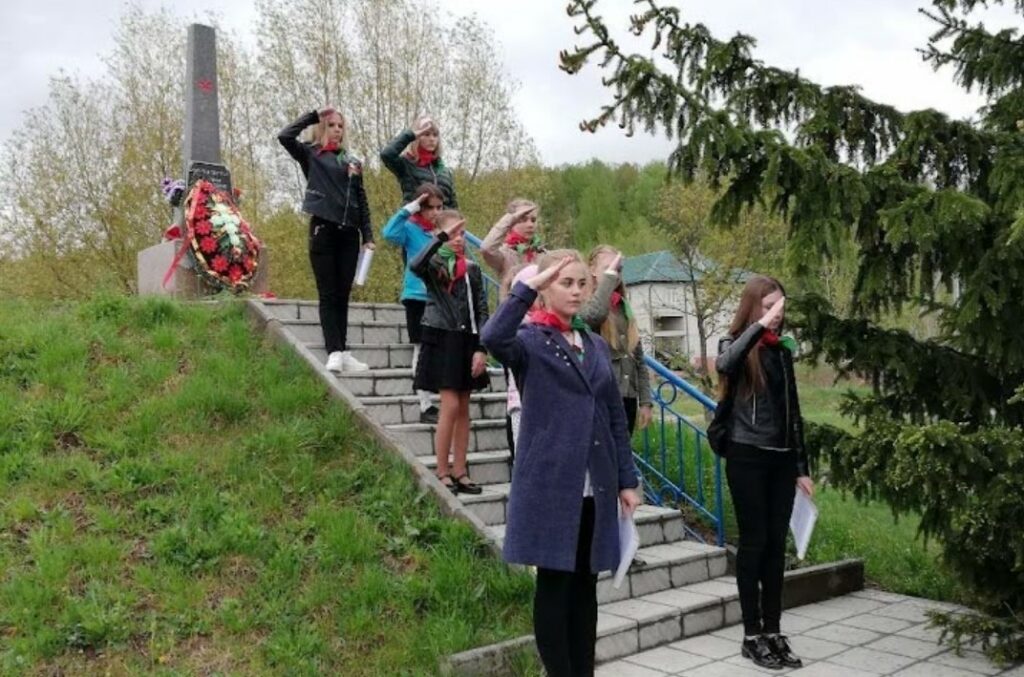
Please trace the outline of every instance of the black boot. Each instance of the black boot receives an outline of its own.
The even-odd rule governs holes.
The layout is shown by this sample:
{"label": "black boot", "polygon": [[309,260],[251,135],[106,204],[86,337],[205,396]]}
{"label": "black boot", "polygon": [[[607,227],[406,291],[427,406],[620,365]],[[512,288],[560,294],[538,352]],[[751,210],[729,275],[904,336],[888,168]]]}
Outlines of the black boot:
{"label": "black boot", "polygon": [[793,653],[787,637],[780,634],[771,634],[767,636],[768,644],[774,656],[778,659],[782,666],[790,668],[798,668],[803,666],[802,660]]}
{"label": "black boot", "polygon": [[758,666],[769,669],[782,669],[783,665],[773,652],[771,647],[768,642],[767,638],[763,635],[759,635],[752,639],[744,639],[742,643],[741,652],[742,656],[751,660]]}

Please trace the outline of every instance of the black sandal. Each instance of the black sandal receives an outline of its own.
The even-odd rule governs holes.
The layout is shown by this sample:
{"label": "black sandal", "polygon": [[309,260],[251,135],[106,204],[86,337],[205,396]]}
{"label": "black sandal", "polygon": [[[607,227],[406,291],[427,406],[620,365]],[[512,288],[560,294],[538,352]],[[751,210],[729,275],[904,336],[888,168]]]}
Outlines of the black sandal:
{"label": "black sandal", "polygon": [[[437,477],[438,481],[450,491],[454,494],[458,494],[458,484],[452,478],[450,474],[446,474]],[[445,482],[446,479],[449,482]]]}
{"label": "black sandal", "polygon": [[[475,495],[479,495],[483,491],[481,487],[474,483],[469,478],[468,473],[465,473],[453,479],[458,492]],[[467,480],[464,482],[460,481],[462,480]]]}

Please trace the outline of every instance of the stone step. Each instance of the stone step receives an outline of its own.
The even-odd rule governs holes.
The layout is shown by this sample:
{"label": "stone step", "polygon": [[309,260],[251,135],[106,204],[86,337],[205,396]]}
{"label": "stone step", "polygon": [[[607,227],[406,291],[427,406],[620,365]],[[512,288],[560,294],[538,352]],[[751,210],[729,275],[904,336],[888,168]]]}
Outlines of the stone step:
{"label": "stone step", "polygon": [[497,525],[504,524],[506,520],[506,512],[510,483],[491,484],[482,486],[484,492],[479,495],[457,494],[460,500],[487,525]]}
{"label": "stone step", "polygon": [[599,576],[597,593],[599,604],[610,603],[626,599],[640,597],[664,590],[683,587],[725,575],[727,567],[726,550],[694,541],[685,540],[640,548],[634,558],[634,562],[619,588],[613,586],[614,577],[611,572],[604,572]]}
{"label": "stone step", "polygon": [[[350,343],[348,347],[355,357],[373,369],[412,368],[413,344],[362,344]],[[322,363],[326,363],[327,357],[327,352],[322,342],[316,343],[307,343],[306,346]]]}
{"label": "stone step", "polygon": [[685,638],[707,633],[739,622],[741,617],[735,578],[722,576],[713,579],[676,588],[668,589],[629,599],[599,605],[596,652],[597,662],[605,662]]}
{"label": "stone step", "polygon": [[[347,342],[354,344],[372,344],[376,345],[395,344],[401,344],[408,340],[404,320],[400,322],[375,320],[366,320],[354,321],[350,319],[348,326]],[[282,326],[295,336],[300,342],[310,345],[323,345],[323,334],[318,320],[297,320],[281,320]]]}
{"label": "stone step", "polygon": [[[496,451],[508,448],[508,443],[504,417],[497,419],[471,419],[468,452]],[[434,455],[435,424],[414,423],[389,425],[385,426],[405,447],[418,456]]]}
{"label": "stone step", "polygon": [[[471,480],[482,486],[511,482],[509,461],[510,455],[507,449],[500,451],[473,452],[467,454],[467,463]],[[436,459],[432,456],[422,456],[418,459],[428,468],[433,470],[437,468]]]}
{"label": "stone step", "polygon": [[[405,323],[405,311],[403,305],[397,304],[358,303],[349,303],[349,323],[357,322],[378,321],[401,323]],[[290,299],[276,299],[261,301],[278,320],[310,320],[319,322],[319,305],[317,301]]]}
{"label": "stone step", "polygon": [[[640,537],[640,547],[645,548],[660,545],[677,543],[685,539],[682,514],[678,510],[648,505],[642,505],[637,508],[634,518]],[[504,541],[505,524],[488,525],[488,530],[499,544]]]}
{"label": "stone step", "polygon": [[[400,395],[398,396],[370,397],[361,398],[361,402],[366,405],[373,419],[383,425],[406,423],[419,423],[419,399],[414,395]],[[472,394],[470,398],[470,420],[503,418],[505,414],[507,398],[504,392],[484,392]],[[431,399],[437,406],[438,398],[435,394]]]}
{"label": "stone step", "polygon": [[[345,372],[338,376],[351,393],[358,397],[375,397],[413,395],[412,383],[413,373],[411,368],[405,369],[373,369],[363,372]],[[501,369],[488,368],[492,392],[503,392],[506,388],[504,375]]]}

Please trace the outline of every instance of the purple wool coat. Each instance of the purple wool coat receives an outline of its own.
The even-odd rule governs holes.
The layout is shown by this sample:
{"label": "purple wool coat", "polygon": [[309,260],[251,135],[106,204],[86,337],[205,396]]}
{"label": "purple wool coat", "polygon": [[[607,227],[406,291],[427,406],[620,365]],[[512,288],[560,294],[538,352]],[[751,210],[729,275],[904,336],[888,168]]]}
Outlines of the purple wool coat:
{"label": "purple wool coat", "polygon": [[609,349],[600,336],[584,331],[584,358],[581,363],[557,328],[520,323],[538,294],[528,286],[519,282],[483,328],[481,339],[488,351],[516,374],[522,394],[522,418],[513,469],[503,553],[507,562],[574,572],[583,497],[585,473],[589,469],[595,502],[595,528],[589,568],[594,573],[617,568],[620,555],[617,508],[619,491],[639,484],[628,435],[625,411],[612,368]]}

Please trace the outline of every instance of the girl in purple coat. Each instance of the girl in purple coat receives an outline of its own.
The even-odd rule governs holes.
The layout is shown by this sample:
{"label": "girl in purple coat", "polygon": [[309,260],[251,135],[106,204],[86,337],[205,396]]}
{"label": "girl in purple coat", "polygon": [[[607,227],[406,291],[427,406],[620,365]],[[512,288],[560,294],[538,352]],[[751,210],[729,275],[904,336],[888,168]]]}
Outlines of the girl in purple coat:
{"label": "girl in purple coat", "polygon": [[[596,582],[599,571],[615,569],[619,563],[618,505],[629,514],[639,505],[638,478],[626,428],[626,417],[606,343],[576,316],[592,276],[577,251],[562,250],[544,253],[538,260],[539,274],[512,287],[509,296],[485,326],[481,337],[486,349],[513,372],[522,394],[522,415],[510,493],[504,551],[505,561],[538,567],[533,617],[537,646],[548,675],[593,675],[597,614]],[[543,307],[530,313],[530,322],[519,325],[539,295]]]}

